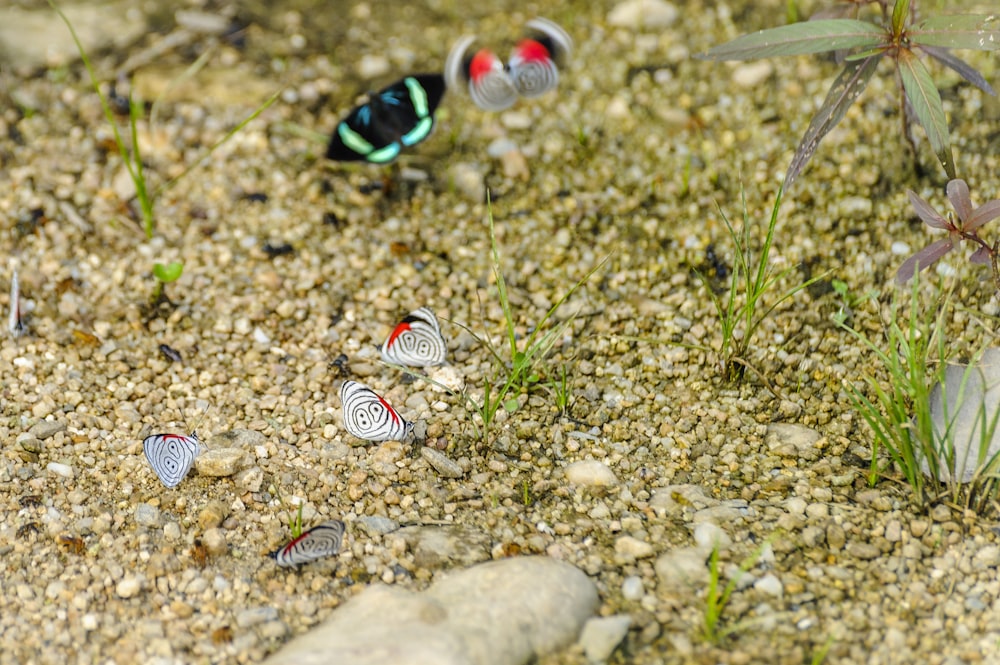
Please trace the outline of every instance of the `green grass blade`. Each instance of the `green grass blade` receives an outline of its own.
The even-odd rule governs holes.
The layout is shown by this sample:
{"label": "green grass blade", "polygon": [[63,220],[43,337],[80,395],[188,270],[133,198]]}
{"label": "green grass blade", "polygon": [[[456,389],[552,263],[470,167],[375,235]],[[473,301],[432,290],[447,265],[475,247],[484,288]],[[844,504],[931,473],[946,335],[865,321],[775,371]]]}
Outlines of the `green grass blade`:
{"label": "green grass blade", "polygon": [[155,197],[172,186],[179,180],[198,167],[217,149],[224,144],[267,109],[280,97],[282,89],[275,92],[249,115],[227,133],[224,137],[208,148],[206,152],[196,159],[192,164],[187,167],[178,175],[162,185],[155,191]]}
{"label": "green grass blade", "polygon": [[881,53],[859,61],[848,62],[829,90],[820,110],[814,117],[800,143],[789,167],[783,185],[783,190],[787,191],[815,152],[821,139],[835,127],[844,116],[849,108],[858,98],[876,71],[878,61],[885,55]]}
{"label": "green grass blade", "polygon": [[144,225],[144,229],[147,239],[152,239],[154,232],[153,202],[148,193],[139,144],[137,123],[143,109],[142,103],[135,101],[129,96],[129,115],[134,173],[133,179],[136,190],[136,195],[140,203]]}
{"label": "green grass blade", "polygon": [[990,51],[1000,50],[1000,17],[993,15],[954,15],[950,16],[933,16],[922,21],[915,27],[906,32],[912,43],[923,46],[932,46]]}
{"label": "green grass blade", "polygon": [[907,50],[900,50],[897,59],[904,90],[916,116],[927,135],[932,148],[951,179],[956,178],[956,171],[949,139],[947,122],[941,99],[930,73],[916,55]]}
{"label": "green grass blade", "polygon": [[748,34],[713,48],[695,57],[707,60],[742,60],[791,55],[813,54],[831,51],[858,48],[873,48],[884,42],[886,36],[884,30],[872,23],[851,19],[827,19],[792,24]]}

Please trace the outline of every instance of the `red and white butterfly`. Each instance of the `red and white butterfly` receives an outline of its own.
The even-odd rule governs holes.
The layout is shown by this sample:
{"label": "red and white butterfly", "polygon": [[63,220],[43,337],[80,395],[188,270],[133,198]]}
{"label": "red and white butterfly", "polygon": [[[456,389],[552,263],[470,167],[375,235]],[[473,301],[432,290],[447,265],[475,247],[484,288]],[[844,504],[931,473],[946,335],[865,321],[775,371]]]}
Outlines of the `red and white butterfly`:
{"label": "red and white butterfly", "polygon": [[344,427],[350,434],[358,438],[377,442],[404,439],[413,430],[413,423],[405,420],[399,414],[386,400],[369,388],[355,381],[345,381],[340,390],[340,397],[342,402]]}
{"label": "red and white butterfly", "polygon": [[335,555],[339,553],[345,531],[345,524],[339,520],[330,520],[311,528],[269,555],[280,567],[294,567],[308,562]]}
{"label": "red and white butterfly", "polygon": [[434,366],[444,364],[446,360],[447,346],[435,315],[428,307],[422,307],[408,314],[393,330],[380,348],[382,359],[388,362],[406,366],[421,367]]}
{"label": "red and white butterfly", "polygon": [[189,471],[195,459],[203,451],[203,445],[193,431],[190,436],[175,434],[156,434],[146,437],[143,441],[143,449],[148,462],[163,484],[168,488],[172,488],[179,484]]}
{"label": "red and white butterfly", "polygon": [[510,107],[519,96],[530,98],[541,95],[557,87],[559,78],[558,64],[572,52],[573,42],[567,32],[554,22],[541,18],[536,18],[526,23],[531,33],[516,45],[506,65],[496,54],[487,49],[480,49],[470,56],[466,54],[476,38],[465,35],[454,45],[446,61],[445,68],[446,86],[456,89],[467,82],[470,96],[476,105],[485,110],[498,111]]}

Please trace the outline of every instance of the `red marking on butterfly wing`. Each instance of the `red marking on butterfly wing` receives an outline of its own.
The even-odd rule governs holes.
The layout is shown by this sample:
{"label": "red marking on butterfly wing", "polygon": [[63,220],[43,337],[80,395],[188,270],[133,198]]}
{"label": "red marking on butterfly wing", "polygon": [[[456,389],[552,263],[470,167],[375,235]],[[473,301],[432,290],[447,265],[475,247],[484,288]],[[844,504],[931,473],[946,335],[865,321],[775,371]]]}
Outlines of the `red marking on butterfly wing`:
{"label": "red marking on butterfly wing", "polygon": [[386,349],[391,348],[398,337],[405,332],[411,330],[410,322],[404,321],[399,324],[396,327],[392,332],[386,343]]}
{"label": "red marking on butterfly wing", "polygon": [[530,62],[552,60],[549,50],[543,44],[536,40],[532,39],[524,39],[515,47],[513,55],[517,58],[524,62]]}
{"label": "red marking on butterfly wing", "polygon": [[389,414],[397,425],[401,423],[401,419],[395,410],[386,400],[379,395],[373,392],[375,396],[379,401],[386,409]]}
{"label": "red marking on butterfly wing", "polygon": [[468,67],[469,78],[474,82],[478,82],[493,71],[497,69],[502,69],[502,63],[494,53],[486,49],[482,49],[475,54],[471,60]]}

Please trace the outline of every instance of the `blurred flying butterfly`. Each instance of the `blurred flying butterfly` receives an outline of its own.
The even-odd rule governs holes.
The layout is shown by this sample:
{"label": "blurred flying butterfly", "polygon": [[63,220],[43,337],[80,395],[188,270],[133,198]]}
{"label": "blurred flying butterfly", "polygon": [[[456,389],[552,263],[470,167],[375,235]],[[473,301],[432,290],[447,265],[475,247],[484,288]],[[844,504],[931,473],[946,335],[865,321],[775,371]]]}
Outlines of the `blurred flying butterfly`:
{"label": "blurred flying butterfly", "polygon": [[421,307],[408,315],[396,326],[380,348],[382,359],[388,362],[406,366],[421,367],[440,365],[446,361],[447,345],[442,335],[439,324],[433,312],[428,307]]}
{"label": "blurred flying butterfly", "polygon": [[320,524],[308,530],[269,555],[280,567],[294,567],[308,562],[335,555],[339,552],[345,531],[345,524],[339,520],[332,520]]}
{"label": "blurred flying butterfly", "polygon": [[25,327],[23,322],[21,309],[18,272],[15,268],[11,279],[9,307],[10,307],[9,315],[8,328],[12,336],[16,338],[25,332]]}
{"label": "blurred flying butterfly", "polygon": [[530,98],[539,96],[557,87],[559,76],[557,64],[570,54],[573,44],[569,35],[558,25],[546,19],[537,18],[528,22],[529,35],[516,45],[506,65],[496,54],[487,49],[480,49],[470,56],[466,55],[475,38],[471,36],[464,36],[454,45],[446,61],[444,77],[448,87],[457,87],[467,82],[470,96],[476,105],[485,110],[498,111],[510,107],[519,96]]}
{"label": "blurred flying butterfly", "polygon": [[358,438],[373,441],[402,440],[413,430],[413,423],[407,421],[383,398],[367,387],[355,381],[345,381],[340,390],[343,412],[344,426],[350,434]]}
{"label": "blurred flying butterfly", "polygon": [[337,126],[328,145],[326,157],[338,161],[352,161],[365,160],[372,163],[383,164],[393,161],[404,147],[412,146],[426,139],[434,127],[434,113],[445,91],[444,78],[437,74],[419,74],[406,77],[370,96],[368,102],[353,109]]}
{"label": "blurred flying butterfly", "polygon": [[202,450],[202,445],[196,434],[192,432],[190,436],[174,434],[156,434],[146,437],[143,441],[143,449],[148,462],[164,485],[168,488],[172,488],[179,484],[189,471],[195,459]]}

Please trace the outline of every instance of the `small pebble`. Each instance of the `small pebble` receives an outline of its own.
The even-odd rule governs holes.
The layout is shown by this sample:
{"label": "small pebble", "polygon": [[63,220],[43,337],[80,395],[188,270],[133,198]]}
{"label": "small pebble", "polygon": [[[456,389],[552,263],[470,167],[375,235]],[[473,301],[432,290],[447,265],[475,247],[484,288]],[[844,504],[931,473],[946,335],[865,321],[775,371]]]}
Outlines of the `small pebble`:
{"label": "small pebble", "polygon": [[458,464],[439,451],[429,447],[422,447],[420,451],[421,457],[429,463],[439,475],[448,478],[460,478],[464,476],[465,472]]}
{"label": "small pebble", "polygon": [[583,626],[578,642],[583,648],[587,659],[592,663],[602,663],[608,659],[627,634],[632,622],[631,617],[626,614],[607,617],[597,617],[589,619]]}
{"label": "small pebble", "polygon": [[195,459],[195,467],[200,475],[213,477],[226,477],[234,475],[241,467],[245,454],[243,449],[237,448],[223,448],[205,451]]}
{"label": "small pebble", "polygon": [[630,536],[624,536],[619,538],[615,542],[615,552],[619,555],[636,559],[651,557],[655,552],[653,545]]}
{"label": "small pebble", "polygon": [[213,528],[206,530],[202,538],[202,543],[211,555],[218,556],[226,553],[228,546],[226,539],[225,532],[220,528]]}
{"label": "small pebble", "polygon": [[633,575],[625,578],[622,584],[622,594],[624,599],[632,601],[638,601],[643,597],[645,592],[643,582],[641,577]]}
{"label": "small pebble", "polygon": [[158,508],[147,503],[138,503],[135,509],[135,518],[137,525],[145,527],[154,528],[159,526],[160,518],[160,512]]}
{"label": "small pebble", "polygon": [[46,467],[48,471],[65,478],[72,479],[74,476],[74,468],[65,464],[54,462],[49,462]]}
{"label": "small pebble", "polygon": [[116,592],[118,596],[124,599],[132,598],[140,592],[142,586],[142,582],[140,578],[131,574],[127,574],[116,584]]}

